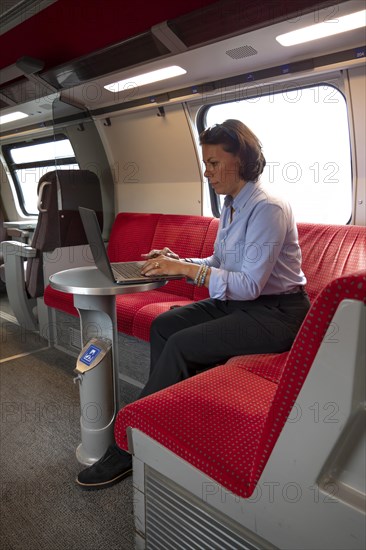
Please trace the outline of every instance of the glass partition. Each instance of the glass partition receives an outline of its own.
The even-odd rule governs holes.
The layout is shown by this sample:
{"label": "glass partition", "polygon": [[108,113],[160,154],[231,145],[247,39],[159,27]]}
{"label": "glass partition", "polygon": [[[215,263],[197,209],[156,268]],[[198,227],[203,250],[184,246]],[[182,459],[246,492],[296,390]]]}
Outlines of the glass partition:
{"label": "glass partition", "polygon": [[[52,106],[54,135],[55,143],[61,130],[67,137],[73,149],[76,161],[76,165],[63,166],[59,161],[60,157],[55,156],[54,169],[67,168],[76,168],[89,171],[90,187],[93,179],[92,175],[96,175],[100,184],[101,198],[97,203],[93,202],[93,209],[97,212],[105,239],[109,236],[110,229],[114,218],[114,194],[112,174],[106,154],[95,123],[89,112],[86,108],[78,106],[69,101],[67,97],[61,97],[54,100]],[[86,195],[90,194],[86,190]],[[85,197],[86,202],[89,197]]]}

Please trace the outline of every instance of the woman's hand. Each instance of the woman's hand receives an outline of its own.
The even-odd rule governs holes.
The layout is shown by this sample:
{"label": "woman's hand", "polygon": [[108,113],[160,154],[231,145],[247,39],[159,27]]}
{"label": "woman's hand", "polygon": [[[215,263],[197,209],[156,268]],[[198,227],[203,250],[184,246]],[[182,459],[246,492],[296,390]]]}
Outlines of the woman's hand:
{"label": "woman's hand", "polygon": [[165,247],[161,250],[152,249],[149,253],[140,255],[144,258],[149,259],[156,258],[160,256],[166,256],[166,257],[174,259],[179,260],[179,255],[170,250],[168,247]]}
{"label": "woman's hand", "polygon": [[[142,265],[141,273],[146,276],[161,275],[179,275],[194,280],[200,268],[200,265],[189,262],[183,259],[181,260],[177,254],[171,251],[168,247],[165,247],[161,250],[152,250],[147,254],[142,254],[142,256],[148,260]],[[209,270],[206,277],[205,284],[207,287],[210,277],[210,270]]]}
{"label": "woman's hand", "polygon": [[165,255],[155,255],[149,258],[143,265],[141,271],[142,274],[147,276],[156,275],[179,275],[186,276],[185,269],[185,264],[178,259],[174,259]]}
{"label": "woman's hand", "polygon": [[[143,265],[141,269],[141,273],[146,276],[161,275],[181,275],[182,277],[186,277],[190,279],[195,280],[201,266],[193,263],[178,259],[173,258],[163,254],[157,255],[155,253],[160,251],[152,251],[144,256],[150,257]],[[211,270],[210,268],[207,272],[204,283],[208,288]],[[171,252],[168,248],[162,250]],[[176,254],[172,253],[176,256]]]}

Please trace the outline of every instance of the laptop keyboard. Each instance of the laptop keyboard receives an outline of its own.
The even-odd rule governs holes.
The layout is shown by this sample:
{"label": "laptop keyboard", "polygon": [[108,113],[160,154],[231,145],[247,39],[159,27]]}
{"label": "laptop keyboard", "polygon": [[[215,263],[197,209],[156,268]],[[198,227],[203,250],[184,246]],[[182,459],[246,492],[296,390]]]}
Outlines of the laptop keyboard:
{"label": "laptop keyboard", "polygon": [[142,274],[141,273],[141,267],[138,263],[132,262],[125,262],[127,263],[112,264],[112,269],[114,273],[126,279],[133,278],[141,278]]}

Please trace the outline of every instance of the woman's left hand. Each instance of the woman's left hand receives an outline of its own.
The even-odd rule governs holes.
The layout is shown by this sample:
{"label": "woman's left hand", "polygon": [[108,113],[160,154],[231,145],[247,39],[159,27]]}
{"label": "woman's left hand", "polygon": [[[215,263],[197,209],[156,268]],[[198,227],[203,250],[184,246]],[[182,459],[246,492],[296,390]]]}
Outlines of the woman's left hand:
{"label": "woman's left hand", "polygon": [[179,260],[174,259],[168,257],[164,255],[160,255],[153,258],[148,259],[143,265],[141,270],[142,274],[147,276],[156,275],[180,275],[185,276],[184,272],[184,264]]}

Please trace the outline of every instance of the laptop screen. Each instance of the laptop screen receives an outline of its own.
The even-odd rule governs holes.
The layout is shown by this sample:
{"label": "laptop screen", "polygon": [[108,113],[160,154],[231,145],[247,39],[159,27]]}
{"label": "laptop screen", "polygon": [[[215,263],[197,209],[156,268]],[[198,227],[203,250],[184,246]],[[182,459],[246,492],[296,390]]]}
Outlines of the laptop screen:
{"label": "laptop screen", "polygon": [[97,216],[94,210],[88,209],[83,207],[79,207],[80,214],[91,251],[96,265],[101,272],[112,281],[116,281],[112,271],[105,247]]}

